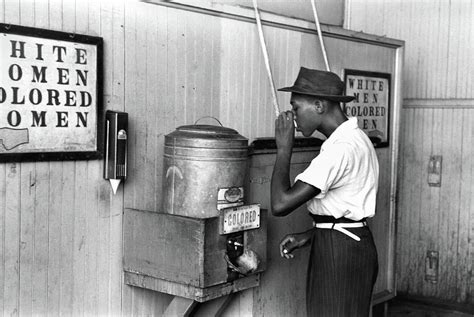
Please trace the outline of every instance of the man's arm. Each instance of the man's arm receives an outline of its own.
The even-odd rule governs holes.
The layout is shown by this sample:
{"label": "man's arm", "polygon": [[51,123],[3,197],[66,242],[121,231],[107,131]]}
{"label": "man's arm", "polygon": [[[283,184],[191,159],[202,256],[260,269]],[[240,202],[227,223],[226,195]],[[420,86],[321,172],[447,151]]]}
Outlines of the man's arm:
{"label": "man's arm", "polygon": [[271,211],[274,216],[285,216],[321,192],[319,189],[304,182],[298,181],[291,187],[289,174],[292,150],[294,139],[294,130],[293,115],[290,111],[282,114],[275,120],[275,136],[277,147],[277,155],[271,181]]}

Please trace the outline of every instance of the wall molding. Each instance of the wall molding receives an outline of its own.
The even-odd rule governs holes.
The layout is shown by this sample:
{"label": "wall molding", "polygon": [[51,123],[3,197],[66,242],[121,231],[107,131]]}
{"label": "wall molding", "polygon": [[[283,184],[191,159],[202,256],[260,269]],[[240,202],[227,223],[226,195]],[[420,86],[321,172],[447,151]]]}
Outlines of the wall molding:
{"label": "wall molding", "polygon": [[[228,5],[212,2],[208,0],[176,0],[172,1],[154,0],[140,0],[141,2],[194,12],[252,23],[256,23],[255,14],[252,8],[246,7]],[[345,29],[341,27],[325,24],[321,24],[321,32],[325,37],[334,38],[393,48],[398,48],[404,46],[404,41],[376,35]],[[316,28],[313,22],[283,16],[263,11],[260,11],[262,25],[264,25],[306,33],[317,34]]]}
{"label": "wall molding", "polygon": [[426,99],[404,98],[403,101],[403,108],[441,108],[464,109],[474,109],[474,99],[449,98],[445,99]]}

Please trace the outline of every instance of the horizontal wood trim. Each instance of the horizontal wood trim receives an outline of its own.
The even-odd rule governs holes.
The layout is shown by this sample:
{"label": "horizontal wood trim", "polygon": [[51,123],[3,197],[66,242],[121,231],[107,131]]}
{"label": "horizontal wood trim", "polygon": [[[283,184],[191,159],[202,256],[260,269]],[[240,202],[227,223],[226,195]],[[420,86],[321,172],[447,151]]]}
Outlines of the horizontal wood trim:
{"label": "horizontal wood trim", "polygon": [[454,108],[458,109],[469,108],[474,108],[474,99],[403,99],[403,108]]}
{"label": "horizontal wood trim", "polygon": [[[255,23],[255,16],[254,11],[250,8],[212,3],[204,0],[196,1],[185,0],[173,1],[147,0],[140,0],[143,2],[195,12],[253,23]],[[378,36],[365,33],[348,30],[340,27],[325,24],[321,24],[321,31],[324,36],[328,37],[337,38],[349,41],[366,43],[381,46],[396,48],[404,46],[404,41],[390,38],[383,36]],[[294,18],[290,18],[262,11],[260,12],[262,24],[265,25],[307,33],[317,34],[315,23]]]}

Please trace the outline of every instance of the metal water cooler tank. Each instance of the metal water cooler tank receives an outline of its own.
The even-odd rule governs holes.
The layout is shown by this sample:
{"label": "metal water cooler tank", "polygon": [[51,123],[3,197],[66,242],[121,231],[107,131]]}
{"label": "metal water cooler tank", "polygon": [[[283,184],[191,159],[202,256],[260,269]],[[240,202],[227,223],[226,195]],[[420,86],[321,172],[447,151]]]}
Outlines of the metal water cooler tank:
{"label": "metal water cooler tank", "polygon": [[246,173],[248,156],[248,140],[233,129],[221,126],[205,125],[186,125],[179,127],[165,137],[163,181],[163,212],[172,214],[198,218],[206,218],[218,216],[220,209],[237,206],[244,204],[244,182]]}

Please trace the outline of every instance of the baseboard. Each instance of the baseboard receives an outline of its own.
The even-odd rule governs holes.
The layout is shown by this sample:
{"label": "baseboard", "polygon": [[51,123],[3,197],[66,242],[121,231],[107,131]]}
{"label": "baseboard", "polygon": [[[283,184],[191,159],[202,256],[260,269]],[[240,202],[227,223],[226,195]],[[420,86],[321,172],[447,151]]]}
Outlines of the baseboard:
{"label": "baseboard", "polygon": [[397,293],[397,296],[391,301],[402,302],[409,304],[424,305],[430,307],[435,307],[441,309],[449,310],[458,311],[463,313],[474,314],[474,303],[457,303],[439,299],[438,298],[434,298],[418,296],[409,295],[401,293]]}

